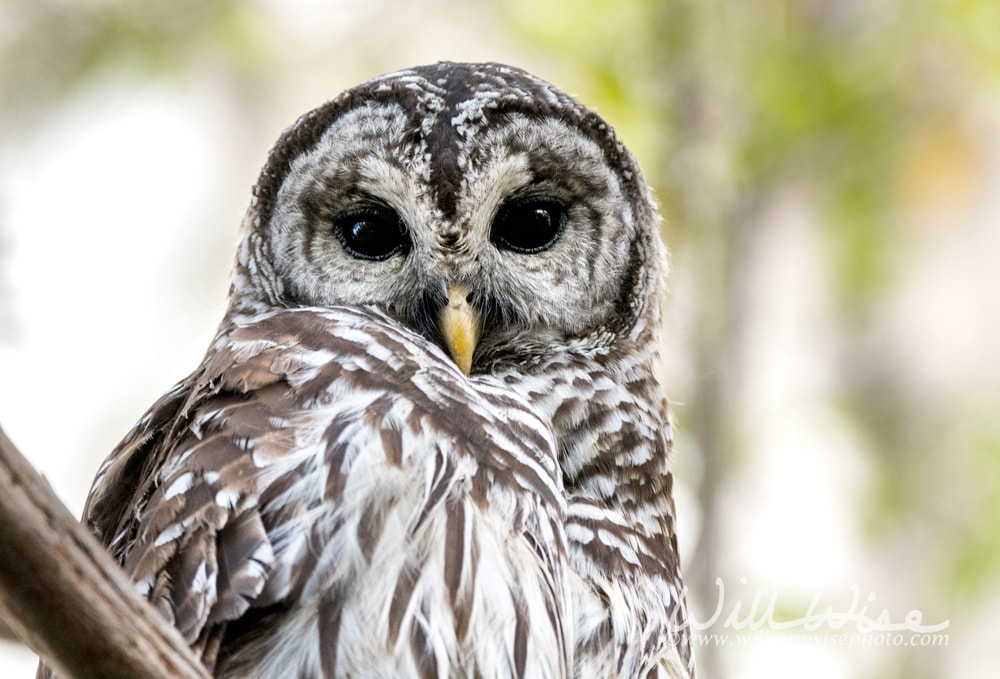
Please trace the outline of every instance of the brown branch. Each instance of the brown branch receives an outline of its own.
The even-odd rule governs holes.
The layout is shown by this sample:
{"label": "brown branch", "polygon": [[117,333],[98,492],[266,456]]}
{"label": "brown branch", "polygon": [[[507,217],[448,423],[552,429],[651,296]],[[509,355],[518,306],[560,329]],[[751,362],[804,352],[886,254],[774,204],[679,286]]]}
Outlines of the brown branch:
{"label": "brown branch", "polygon": [[20,641],[20,639],[14,632],[2,617],[0,617],[0,639],[8,641]]}
{"label": "brown branch", "polygon": [[0,613],[20,637],[63,677],[75,679],[186,679],[190,678],[209,679],[209,675],[175,629],[138,594],[126,576],[92,534],[73,518],[45,481],[23,457],[0,428]]}

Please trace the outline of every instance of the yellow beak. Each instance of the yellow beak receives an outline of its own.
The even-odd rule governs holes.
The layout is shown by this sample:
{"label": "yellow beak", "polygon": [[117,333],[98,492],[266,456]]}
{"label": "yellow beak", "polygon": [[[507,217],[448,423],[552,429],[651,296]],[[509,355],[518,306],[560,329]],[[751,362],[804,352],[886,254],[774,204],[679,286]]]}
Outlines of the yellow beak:
{"label": "yellow beak", "polygon": [[478,315],[468,302],[469,291],[461,284],[452,284],[448,290],[448,303],[439,313],[439,327],[443,335],[446,346],[452,358],[465,375],[470,373],[473,354],[479,338],[480,328],[480,320]]}

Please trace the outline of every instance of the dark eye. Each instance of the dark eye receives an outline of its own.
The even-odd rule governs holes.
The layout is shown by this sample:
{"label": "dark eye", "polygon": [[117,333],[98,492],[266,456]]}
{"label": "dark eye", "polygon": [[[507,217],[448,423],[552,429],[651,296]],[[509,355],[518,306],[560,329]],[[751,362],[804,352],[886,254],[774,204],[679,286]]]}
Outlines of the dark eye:
{"label": "dark eye", "polygon": [[399,215],[389,208],[380,206],[367,206],[349,210],[334,216],[334,233],[346,251],[352,256],[359,259],[382,261],[409,247],[410,242],[404,225]]}
{"label": "dark eye", "polygon": [[528,197],[515,200],[503,206],[494,221],[491,232],[491,240],[499,247],[519,253],[532,254],[547,250],[559,239],[566,225],[567,215],[565,206],[558,200],[547,197]]}

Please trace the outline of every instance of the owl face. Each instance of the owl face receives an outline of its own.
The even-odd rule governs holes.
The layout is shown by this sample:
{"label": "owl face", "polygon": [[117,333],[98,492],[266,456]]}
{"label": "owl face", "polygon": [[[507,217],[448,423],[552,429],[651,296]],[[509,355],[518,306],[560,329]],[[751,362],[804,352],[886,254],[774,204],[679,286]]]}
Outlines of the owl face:
{"label": "owl face", "polygon": [[[633,161],[601,119],[550,86],[522,72],[492,65],[442,64],[375,79],[337,99],[311,128],[308,115],[287,133],[271,156],[295,144],[295,129],[315,130],[306,148],[288,158],[279,181],[261,176],[267,214],[260,215],[257,231],[280,291],[280,305],[372,305],[389,313],[455,352],[455,326],[468,325],[476,364],[525,338],[541,344],[581,337],[612,326],[623,332],[622,321],[636,305],[636,284],[649,277],[647,253],[659,243],[649,199]],[[457,316],[444,314],[449,305],[462,307]]]}

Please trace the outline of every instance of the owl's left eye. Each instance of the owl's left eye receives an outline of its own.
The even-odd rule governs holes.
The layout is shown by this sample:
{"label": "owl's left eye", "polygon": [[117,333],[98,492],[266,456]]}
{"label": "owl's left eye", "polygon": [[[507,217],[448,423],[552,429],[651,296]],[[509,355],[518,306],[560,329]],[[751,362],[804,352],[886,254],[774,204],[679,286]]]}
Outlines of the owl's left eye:
{"label": "owl's left eye", "polygon": [[334,217],[334,233],[347,253],[358,259],[381,261],[407,249],[410,243],[404,223],[398,214],[388,207],[376,206],[367,206],[342,212]]}
{"label": "owl's left eye", "polygon": [[567,219],[567,211],[562,202],[552,198],[529,196],[509,203],[501,208],[491,228],[491,240],[500,247],[520,254],[535,254],[549,249],[558,240],[565,228]]}

